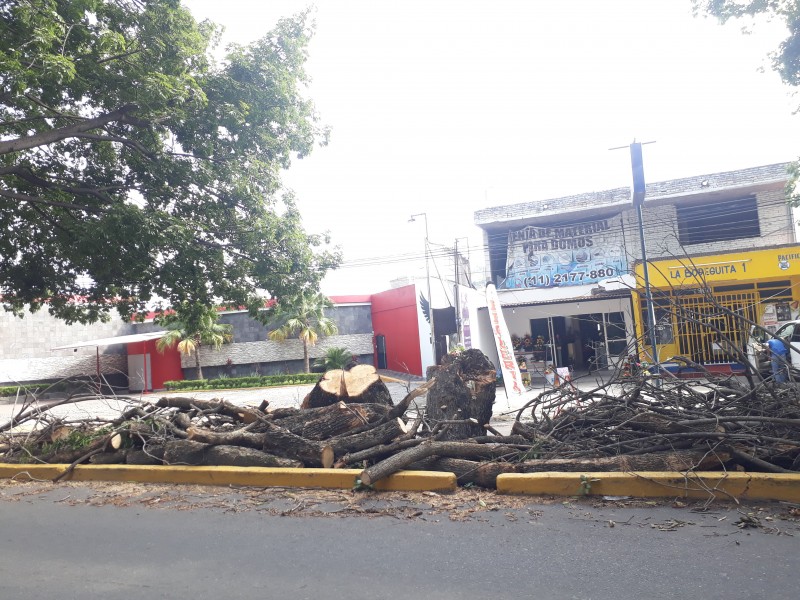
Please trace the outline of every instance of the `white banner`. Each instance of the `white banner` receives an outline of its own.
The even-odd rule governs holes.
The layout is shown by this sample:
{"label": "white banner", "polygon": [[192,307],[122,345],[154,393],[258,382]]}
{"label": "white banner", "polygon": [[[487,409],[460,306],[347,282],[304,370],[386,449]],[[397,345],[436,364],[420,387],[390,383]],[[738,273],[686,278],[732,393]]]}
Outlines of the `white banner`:
{"label": "white banner", "polygon": [[499,360],[506,394],[509,398],[513,395],[522,395],[525,391],[520,372],[513,349],[509,332],[503,316],[501,307],[495,286],[489,283],[486,288],[486,298],[490,321],[498,352]]}

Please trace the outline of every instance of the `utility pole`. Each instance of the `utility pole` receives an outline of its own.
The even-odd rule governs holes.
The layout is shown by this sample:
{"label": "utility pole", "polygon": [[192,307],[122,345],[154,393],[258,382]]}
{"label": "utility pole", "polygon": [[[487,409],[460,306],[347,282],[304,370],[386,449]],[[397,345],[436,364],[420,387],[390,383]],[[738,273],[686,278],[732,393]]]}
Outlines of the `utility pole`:
{"label": "utility pole", "polygon": [[454,296],[455,318],[457,330],[456,335],[457,343],[462,344],[463,342],[461,328],[460,298],[459,277],[459,265],[458,242],[458,238],[456,238],[454,242]]}
{"label": "utility pole", "polygon": [[655,312],[649,278],[649,273],[646,243],[643,222],[642,206],[645,198],[646,188],[643,167],[642,144],[635,141],[630,146],[631,163],[633,180],[632,195],[632,201],[637,211],[642,260],[645,294],[647,305],[647,316],[652,359],[654,364],[653,373],[658,375],[660,371],[656,333],[656,325]]}

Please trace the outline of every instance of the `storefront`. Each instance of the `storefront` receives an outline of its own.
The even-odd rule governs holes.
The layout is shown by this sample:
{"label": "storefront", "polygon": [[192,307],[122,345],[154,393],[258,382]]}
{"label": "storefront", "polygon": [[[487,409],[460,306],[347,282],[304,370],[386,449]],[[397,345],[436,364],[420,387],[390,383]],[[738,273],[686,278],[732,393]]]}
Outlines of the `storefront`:
{"label": "storefront", "polygon": [[[799,318],[800,310],[800,246],[793,245],[753,251],[697,256],[690,258],[650,261],[649,273],[656,324],[656,340],[660,363],[676,356],[685,357],[699,364],[732,364],[738,361],[737,349],[745,352],[753,322],[773,331],[784,322]],[[633,297],[637,338],[646,340],[647,306],[643,285],[642,264],[636,264],[637,293]]]}
{"label": "storefront", "polygon": [[[602,291],[596,286],[582,286],[568,290],[563,289],[499,291],[498,293],[517,358],[523,360],[531,372],[542,371],[549,367],[569,367],[576,371],[593,371],[615,368],[633,349],[634,321],[630,293],[625,287],[611,291]],[[481,327],[488,328],[488,316],[480,319]]]}

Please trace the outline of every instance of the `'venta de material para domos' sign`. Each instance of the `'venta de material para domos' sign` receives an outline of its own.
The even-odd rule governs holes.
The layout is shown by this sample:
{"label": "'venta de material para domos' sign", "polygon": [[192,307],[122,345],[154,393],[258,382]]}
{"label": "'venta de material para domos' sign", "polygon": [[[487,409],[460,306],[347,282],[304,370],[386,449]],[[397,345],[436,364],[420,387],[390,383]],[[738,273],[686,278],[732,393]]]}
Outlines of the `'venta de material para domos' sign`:
{"label": "'venta de material para domos' sign", "polygon": [[530,226],[508,233],[508,256],[505,280],[500,287],[506,289],[567,286],[593,283],[623,274],[627,271],[627,262],[621,242],[622,221],[620,215],[614,218],[594,220],[562,226]]}

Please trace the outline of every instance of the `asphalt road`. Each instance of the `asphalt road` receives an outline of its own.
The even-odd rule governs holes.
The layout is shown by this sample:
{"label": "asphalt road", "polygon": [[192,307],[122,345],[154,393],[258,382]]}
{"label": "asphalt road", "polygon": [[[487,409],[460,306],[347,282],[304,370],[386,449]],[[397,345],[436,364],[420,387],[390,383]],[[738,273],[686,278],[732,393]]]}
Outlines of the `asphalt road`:
{"label": "asphalt road", "polygon": [[[452,497],[414,494],[363,494],[282,490],[236,490],[147,486],[16,484],[7,482],[0,487],[0,599],[21,600],[48,598],[122,600],[134,598],[173,599],[383,599],[407,597],[435,600],[472,598],[539,599],[796,599],[800,556],[800,524],[787,513],[787,505],[713,506],[710,512],[691,512],[690,507],[654,506],[640,502],[539,501],[501,498],[487,492],[464,490]],[[761,528],[740,529],[735,522],[751,510],[760,518]]]}

